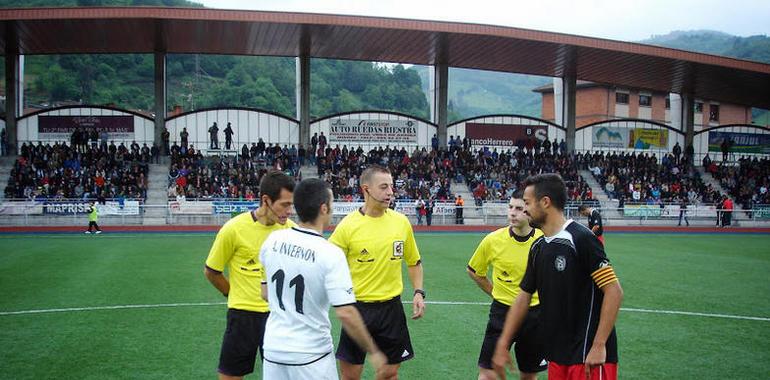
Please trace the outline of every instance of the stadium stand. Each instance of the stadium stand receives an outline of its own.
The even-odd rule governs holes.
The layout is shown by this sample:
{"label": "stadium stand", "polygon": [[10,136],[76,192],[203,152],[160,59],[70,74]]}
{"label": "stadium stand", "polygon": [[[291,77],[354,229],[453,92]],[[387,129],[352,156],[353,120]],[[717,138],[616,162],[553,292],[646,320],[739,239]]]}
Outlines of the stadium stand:
{"label": "stadium stand", "polygon": [[708,169],[712,174],[737,202],[745,209],[750,209],[755,205],[763,205],[770,204],[770,191],[767,190],[770,186],[770,159],[766,158],[753,158],[741,157],[738,161],[738,166],[721,163],[718,167],[715,162],[710,162]]}
{"label": "stadium stand", "polygon": [[92,145],[78,144],[77,149],[65,143],[43,144],[39,142],[35,145],[25,143],[20,147],[21,153],[14,163],[5,192],[5,197],[9,199],[57,199],[76,198],[80,199],[93,198],[125,198],[142,199],[146,197],[148,164],[151,160],[151,149],[145,144],[141,148],[135,141],[128,148],[122,143],[116,146],[114,142],[110,144]]}
{"label": "stadium stand", "polygon": [[606,153],[600,151],[592,153],[580,153],[576,156],[576,160],[580,166],[589,170],[611,198],[618,199],[627,203],[648,204],[658,204],[679,202],[685,198],[692,204],[704,203],[708,204],[717,202],[719,198],[719,192],[704,184],[696,170],[690,165],[678,163],[671,154],[664,155],[659,162],[655,154],[649,155],[645,153],[640,154],[623,152]]}

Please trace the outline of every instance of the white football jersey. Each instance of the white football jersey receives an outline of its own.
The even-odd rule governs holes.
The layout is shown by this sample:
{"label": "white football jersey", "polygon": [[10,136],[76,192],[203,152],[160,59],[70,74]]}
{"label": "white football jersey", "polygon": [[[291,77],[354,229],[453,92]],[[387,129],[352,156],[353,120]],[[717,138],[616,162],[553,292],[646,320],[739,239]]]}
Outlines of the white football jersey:
{"label": "white football jersey", "polygon": [[330,243],[315,231],[298,227],[273,232],[262,245],[260,252],[260,261],[264,267],[265,278],[263,282],[267,284],[270,313],[266,326],[263,348],[265,353],[265,359],[282,364],[304,364],[332,351],[333,345],[329,315],[329,307],[349,305],[356,303],[351,277],[345,256],[341,249]]}

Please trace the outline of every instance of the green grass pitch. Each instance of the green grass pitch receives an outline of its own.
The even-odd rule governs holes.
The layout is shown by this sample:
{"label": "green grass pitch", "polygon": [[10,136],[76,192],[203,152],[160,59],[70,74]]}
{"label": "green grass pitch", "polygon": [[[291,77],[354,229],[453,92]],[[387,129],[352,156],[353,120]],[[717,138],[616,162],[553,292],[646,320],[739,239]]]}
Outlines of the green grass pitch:
{"label": "green grass pitch", "polygon": [[[214,378],[225,318],[224,299],[206,282],[201,270],[214,234],[107,234],[94,236],[72,235],[0,235],[0,378],[77,378],[146,379],[163,378],[196,379]],[[770,235],[721,235],[609,234],[606,247],[626,294],[617,325],[620,353],[619,376],[623,379],[682,378],[726,378],[757,379],[770,377],[767,365],[770,361]],[[481,302],[485,305],[428,304],[425,319],[409,322],[417,357],[402,366],[402,379],[475,379],[477,371],[476,362],[488,312],[487,299],[465,274],[465,265],[483,234],[416,234],[423,258],[428,301],[454,301]],[[641,312],[636,309],[760,317],[757,321],[723,317]],[[86,309],[92,307],[124,305],[160,305],[188,303],[213,303],[205,305],[103,309]],[[87,308],[79,311],[10,314],[8,312],[66,308]]]}

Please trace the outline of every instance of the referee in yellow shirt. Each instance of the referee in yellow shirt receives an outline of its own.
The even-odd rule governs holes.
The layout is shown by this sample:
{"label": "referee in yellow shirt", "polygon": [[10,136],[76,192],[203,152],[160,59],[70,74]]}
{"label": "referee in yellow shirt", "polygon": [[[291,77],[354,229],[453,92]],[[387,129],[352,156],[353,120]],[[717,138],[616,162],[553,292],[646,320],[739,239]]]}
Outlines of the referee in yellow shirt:
{"label": "referee in yellow shirt", "polygon": [[[479,380],[494,380],[498,377],[492,369],[492,359],[498,339],[501,334],[509,307],[520,291],[519,285],[526,270],[530,248],[534,242],[544,235],[541,231],[530,226],[528,217],[524,212],[525,205],[519,191],[511,199],[508,206],[508,216],[509,226],[497,230],[487,235],[478,246],[467,266],[467,272],[482,290],[493,298],[490,309],[488,322],[478,361],[479,371]],[[508,349],[515,342],[515,352],[521,380],[537,379],[537,372],[547,369],[543,343],[539,333],[538,313],[538,294],[534,294],[530,303],[530,310],[520,333],[508,345]],[[487,269],[492,266],[492,283],[487,277]]]}
{"label": "referee in yellow shirt", "polygon": [[[262,347],[265,325],[269,314],[268,303],[261,298],[261,283],[264,277],[263,268],[259,260],[259,252],[262,244],[272,231],[296,226],[289,218],[292,212],[294,180],[280,171],[272,171],[265,174],[260,182],[260,208],[239,215],[226,222],[217,235],[205,264],[204,274],[210,283],[228,299],[227,325],[223,339],[218,368],[219,379],[240,379],[254,370],[257,351]],[[226,267],[228,271],[229,279],[222,275]]]}
{"label": "referee in yellow shirt", "polygon": [[[383,368],[379,379],[397,379],[400,364],[414,356],[404,311],[400,296],[403,290],[402,271],[402,262],[406,263],[410,279],[414,290],[412,319],[422,318],[424,311],[423,269],[410,222],[405,215],[388,208],[390,202],[394,197],[392,176],[388,169],[374,165],[369,167],[362,173],[360,181],[365,203],[362,208],[347,215],[335,228],[329,240],[342,249],[349,265],[356,298],[356,306],[376,343],[387,357],[388,363]],[[343,380],[360,380],[366,353],[342,330],[336,356],[339,360]]]}

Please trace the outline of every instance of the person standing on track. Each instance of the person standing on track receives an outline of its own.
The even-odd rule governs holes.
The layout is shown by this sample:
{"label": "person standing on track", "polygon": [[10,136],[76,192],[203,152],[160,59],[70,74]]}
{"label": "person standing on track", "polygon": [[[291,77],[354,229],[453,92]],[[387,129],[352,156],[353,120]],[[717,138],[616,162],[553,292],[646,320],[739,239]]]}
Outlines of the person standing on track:
{"label": "person standing on track", "polygon": [[581,204],[578,208],[579,213],[583,216],[588,217],[588,227],[604,246],[603,227],[603,222],[601,214],[598,210]]}

